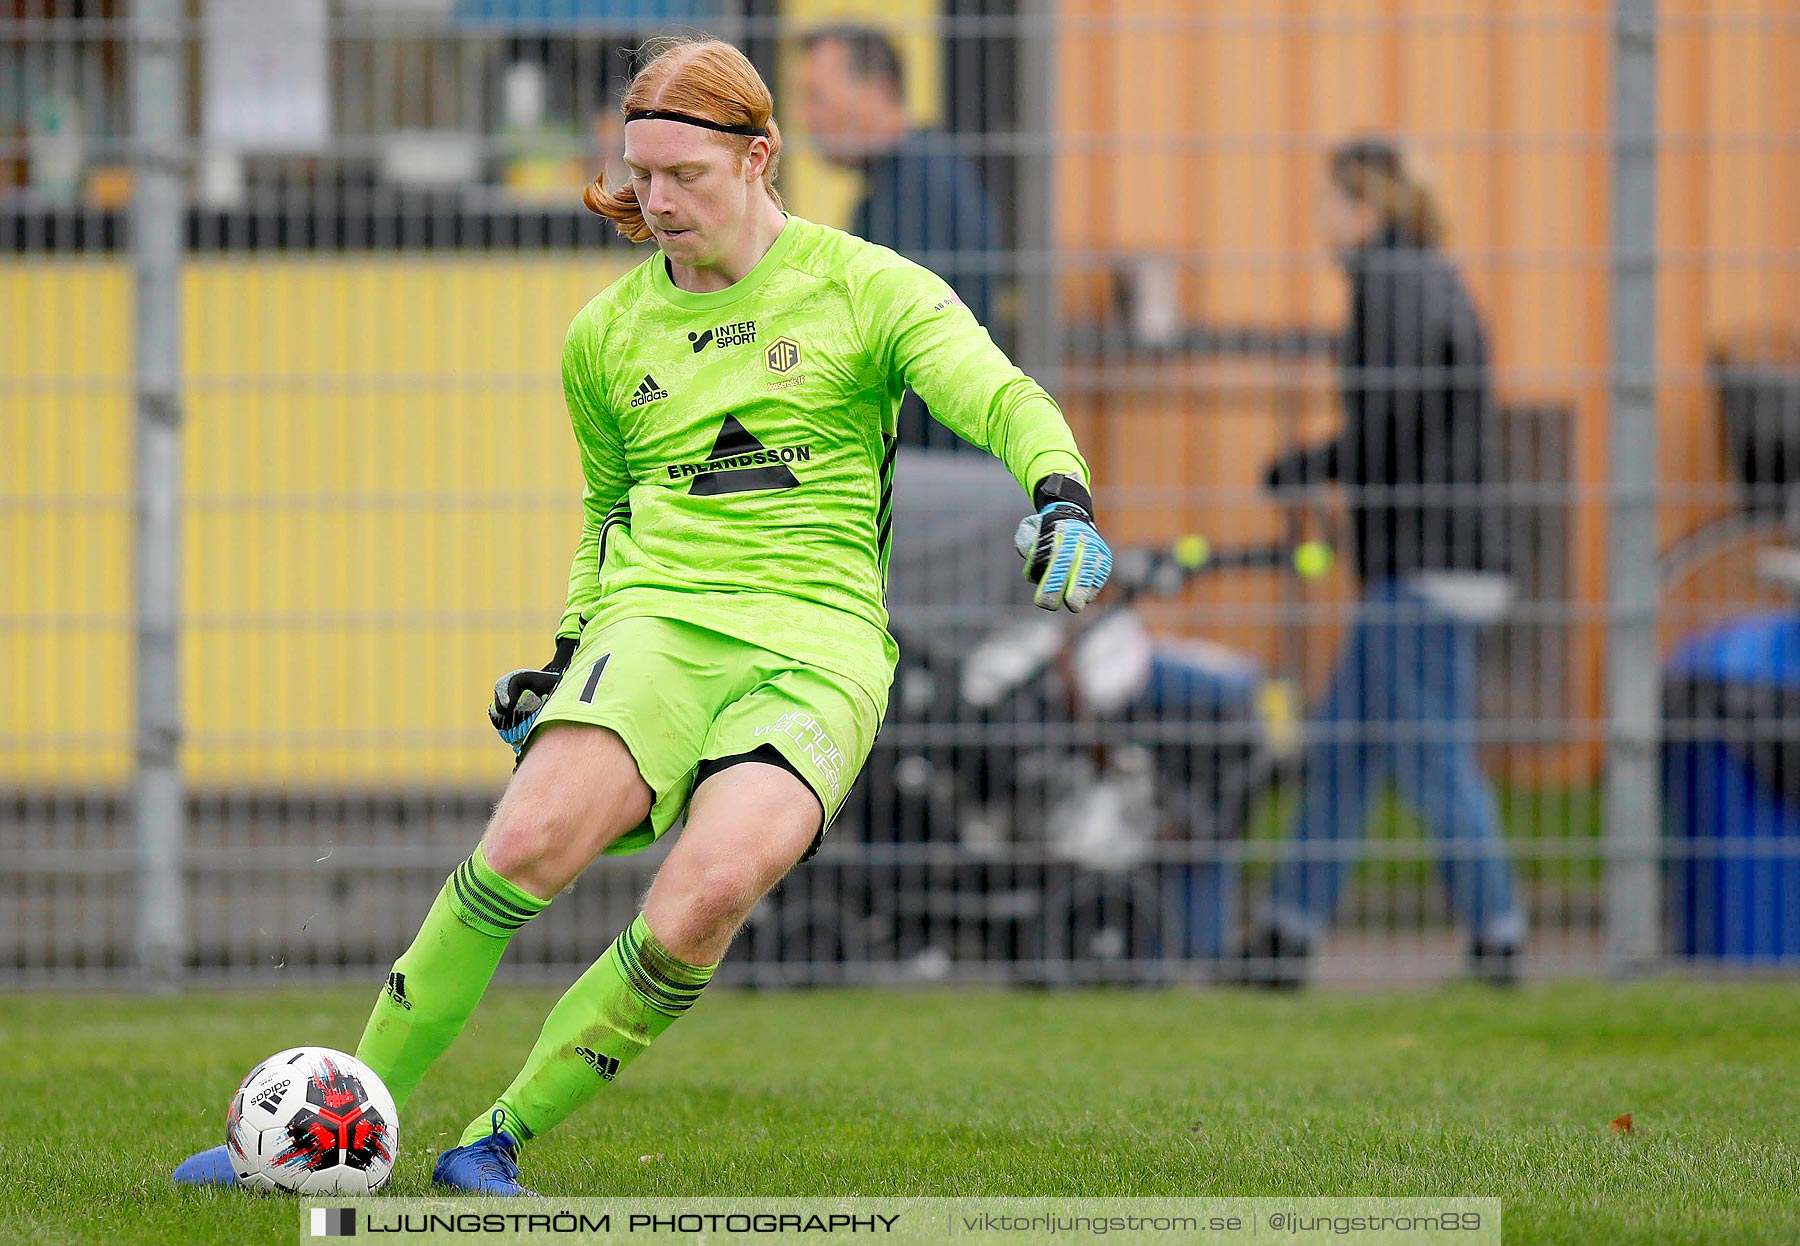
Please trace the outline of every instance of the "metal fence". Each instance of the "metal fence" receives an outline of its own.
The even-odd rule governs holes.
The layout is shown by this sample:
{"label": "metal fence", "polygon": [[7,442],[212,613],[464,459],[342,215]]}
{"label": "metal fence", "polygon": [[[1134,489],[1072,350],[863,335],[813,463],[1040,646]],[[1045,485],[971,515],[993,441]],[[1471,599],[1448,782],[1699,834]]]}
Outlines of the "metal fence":
{"label": "metal fence", "polygon": [[[471,849],[509,768],[481,713],[496,673],[543,657],[559,611],[580,486],[554,369],[568,317],[640,256],[579,206],[580,186],[621,156],[616,100],[652,34],[709,30],[743,45],[776,91],[789,209],[893,244],[939,271],[1063,406],[1096,474],[1102,528],[1120,551],[1120,584],[1080,629],[1026,609],[1009,538],[1021,501],[1001,470],[905,410],[890,611],[904,654],[881,741],[825,849],[762,904],[726,963],[739,981],[1432,981],[1473,968],[1493,976],[1800,966],[1796,480],[1800,452],[1800,18],[1783,4],[1300,6],[1131,0],[281,0],[12,0],[0,22],[0,687],[0,980],[9,985],[368,978],[402,949],[447,871]],[[1359,303],[1331,238],[1329,154],[1369,134],[1394,140],[1448,223],[1436,280],[1466,292],[1479,356],[1403,352],[1446,309]],[[503,974],[566,978],[628,921],[661,853],[604,860],[520,937]],[[1433,467],[1463,452],[1417,431],[1341,448],[1335,488],[1265,490],[1267,464],[1398,404],[1427,423],[1486,385],[1476,470]],[[1505,581],[1364,566],[1377,540],[1432,543],[1402,512],[1476,523],[1507,550]]]}

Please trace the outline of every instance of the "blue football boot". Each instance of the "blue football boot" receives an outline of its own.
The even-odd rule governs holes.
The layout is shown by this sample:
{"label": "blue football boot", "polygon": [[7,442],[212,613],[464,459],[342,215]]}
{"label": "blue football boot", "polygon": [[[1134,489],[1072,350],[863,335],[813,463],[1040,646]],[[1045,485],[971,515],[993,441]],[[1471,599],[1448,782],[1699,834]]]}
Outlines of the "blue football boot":
{"label": "blue football boot", "polygon": [[518,1144],[512,1135],[500,1129],[505,1113],[495,1110],[492,1120],[495,1132],[468,1145],[451,1148],[440,1155],[434,1168],[432,1179],[435,1185],[461,1191],[506,1196],[535,1196],[535,1192],[519,1184]]}
{"label": "blue football boot", "polygon": [[237,1185],[238,1177],[226,1146],[220,1145],[198,1152],[181,1163],[173,1172],[172,1178],[176,1183],[196,1185]]}

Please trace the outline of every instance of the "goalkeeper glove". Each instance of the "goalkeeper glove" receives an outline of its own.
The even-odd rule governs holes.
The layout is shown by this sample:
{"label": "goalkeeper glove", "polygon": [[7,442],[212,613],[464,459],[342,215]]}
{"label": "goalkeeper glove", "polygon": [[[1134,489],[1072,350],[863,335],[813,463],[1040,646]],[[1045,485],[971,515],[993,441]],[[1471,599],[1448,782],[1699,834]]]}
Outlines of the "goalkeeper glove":
{"label": "goalkeeper glove", "polygon": [[578,644],[577,637],[557,637],[554,659],[541,670],[525,669],[514,670],[501,677],[495,684],[493,701],[488,710],[490,720],[502,739],[511,746],[516,754],[522,753],[523,744],[535,724],[551,694],[558,685],[571,662]]}
{"label": "goalkeeper glove", "polygon": [[1015,534],[1014,546],[1026,561],[1024,576],[1035,584],[1034,605],[1051,611],[1065,605],[1072,612],[1079,612],[1101,591],[1112,569],[1112,553],[1094,526],[1091,496],[1079,479],[1053,474],[1037,484],[1032,498],[1039,511],[1021,521]]}

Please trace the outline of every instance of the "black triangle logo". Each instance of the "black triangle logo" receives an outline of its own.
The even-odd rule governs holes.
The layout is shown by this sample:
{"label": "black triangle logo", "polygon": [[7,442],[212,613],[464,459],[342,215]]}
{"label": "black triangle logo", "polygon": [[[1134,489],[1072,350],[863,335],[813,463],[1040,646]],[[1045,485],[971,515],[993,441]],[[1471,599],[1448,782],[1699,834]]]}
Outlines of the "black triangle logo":
{"label": "black triangle logo", "polygon": [[[689,491],[693,496],[715,496],[747,491],[785,489],[799,486],[798,478],[784,465],[777,464],[740,467],[711,472],[696,477]],[[765,446],[732,415],[727,415],[708,458],[709,462],[732,459],[765,450]]]}

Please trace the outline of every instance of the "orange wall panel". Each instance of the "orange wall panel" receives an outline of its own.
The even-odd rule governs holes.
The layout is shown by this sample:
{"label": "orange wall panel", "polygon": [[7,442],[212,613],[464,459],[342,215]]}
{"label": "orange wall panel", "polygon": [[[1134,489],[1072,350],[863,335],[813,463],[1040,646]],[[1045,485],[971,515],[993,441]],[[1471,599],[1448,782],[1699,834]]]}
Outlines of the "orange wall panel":
{"label": "orange wall panel", "polygon": [[[1185,314],[1200,324],[1319,328],[1340,321],[1345,290],[1314,220],[1324,151],[1339,138],[1373,130],[1397,134],[1426,159],[1451,228],[1449,251],[1462,267],[1489,324],[1501,397],[1574,409],[1572,604],[1592,617],[1605,598],[1609,432],[1612,102],[1612,6],[1603,2],[1248,0],[1065,0],[1060,73],[1061,243],[1068,253],[1065,313],[1076,324],[1108,314],[1115,273],[1146,257],[1174,268]],[[1665,5],[1659,15],[1659,434],[1670,501],[1662,510],[1665,541],[1732,505],[1704,363],[1718,342],[1747,328],[1800,327],[1800,74],[1800,36],[1789,0]],[[1127,417],[1119,399],[1073,398],[1100,426],[1109,488],[1150,498],[1130,522],[1146,531],[1177,527],[1201,511],[1232,528],[1228,513],[1274,514],[1248,491],[1280,421],[1272,402],[1233,405],[1228,420],[1165,367],[1169,396],[1132,381],[1125,407],[1175,410],[1176,417]],[[1604,628],[1586,622],[1571,627],[1572,711],[1593,717],[1603,704]],[[1591,748],[1564,755],[1578,770],[1598,758]],[[1170,503],[1184,486],[1197,501]]]}

